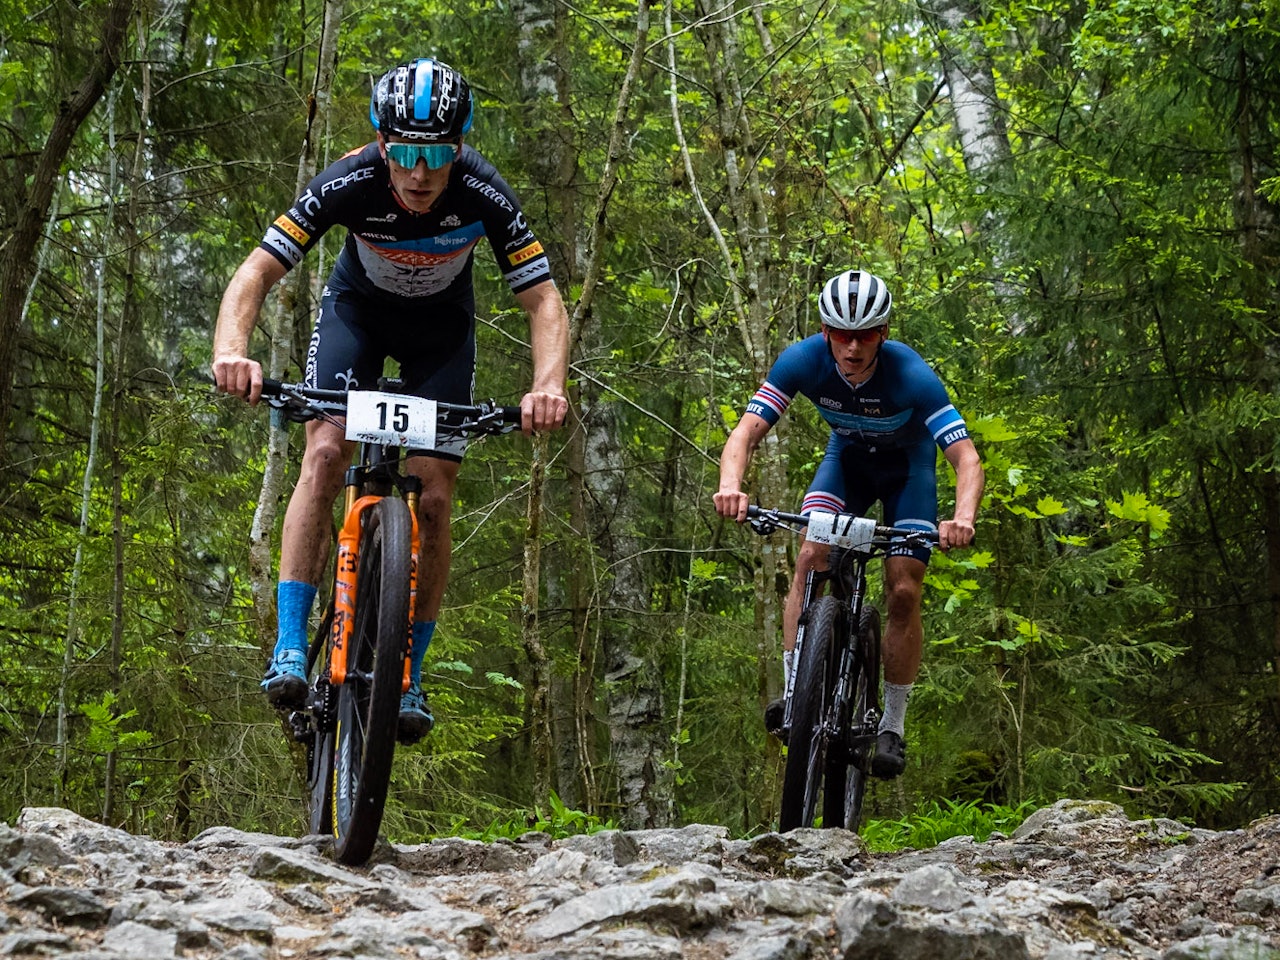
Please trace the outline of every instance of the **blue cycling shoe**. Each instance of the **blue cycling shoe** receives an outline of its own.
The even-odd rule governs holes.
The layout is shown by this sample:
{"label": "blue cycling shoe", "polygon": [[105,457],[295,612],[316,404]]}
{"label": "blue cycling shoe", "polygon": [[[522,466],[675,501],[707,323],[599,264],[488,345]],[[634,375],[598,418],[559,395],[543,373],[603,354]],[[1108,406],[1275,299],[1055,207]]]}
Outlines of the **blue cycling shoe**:
{"label": "blue cycling shoe", "polygon": [[434,725],[434,719],[419,684],[413,683],[401,697],[397,736],[398,741],[405,744],[414,744],[427,735]]}
{"label": "blue cycling shoe", "polygon": [[296,708],[305,705],[308,689],[306,677],[307,667],[307,650],[287,649],[278,653],[269,664],[261,685],[272,705],[283,708]]}

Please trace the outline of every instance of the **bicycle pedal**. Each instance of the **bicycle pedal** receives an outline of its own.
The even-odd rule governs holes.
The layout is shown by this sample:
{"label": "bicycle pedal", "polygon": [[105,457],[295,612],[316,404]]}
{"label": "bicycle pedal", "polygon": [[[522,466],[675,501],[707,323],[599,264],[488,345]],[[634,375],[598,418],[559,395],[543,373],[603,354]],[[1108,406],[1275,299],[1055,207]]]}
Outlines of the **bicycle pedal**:
{"label": "bicycle pedal", "polygon": [[296,742],[302,744],[311,744],[315,738],[315,729],[311,722],[310,714],[297,710],[289,713],[288,720],[291,730],[292,739]]}

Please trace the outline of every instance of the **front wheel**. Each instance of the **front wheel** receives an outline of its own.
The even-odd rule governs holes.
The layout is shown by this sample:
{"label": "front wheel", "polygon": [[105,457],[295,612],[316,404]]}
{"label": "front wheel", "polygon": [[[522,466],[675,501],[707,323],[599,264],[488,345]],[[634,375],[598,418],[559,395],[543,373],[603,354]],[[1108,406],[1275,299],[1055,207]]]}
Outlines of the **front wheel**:
{"label": "front wheel", "polygon": [[368,508],[360,538],[354,619],[345,682],[339,687],[334,746],[332,821],[336,858],[346,865],[365,863],[376,844],[392,769],[409,623],[409,609],[412,519],[405,502],[389,496]]}
{"label": "front wheel", "polygon": [[826,596],[816,600],[808,610],[803,644],[792,693],[791,718],[780,808],[780,828],[782,832],[813,825],[826,762],[828,743],[823,727],[833,693],[834,670],[831,664],[831,653],[840,617],[840,604],[836,599]]}
{"label": "front wheel", "polygon": [[851,749],[841,751],[843,756],[829,765],[825,795],[824,823],[829,826],[841,826],[855,833],[861,824],[863,805],[879,718],[880,639],[881,635],[880,613],[875,606],[868,604],[861,609],[853,663],[852,704],[849,717],[842,727],[847,730]]}
{"label": "front wheel", "polygon": [[312,685],[310,711],[310,737],[307,754],[308,782],[307,787],[308,825],[310,834],[332,834],[332,798],[334,751],[334,739],[333,735],[335,690],[329,685],[326,675],[328,663],[324,660],[334,613],[334,604],[331,597],[326,613],[312,642],[309,658],[309,672],[318,678]]}

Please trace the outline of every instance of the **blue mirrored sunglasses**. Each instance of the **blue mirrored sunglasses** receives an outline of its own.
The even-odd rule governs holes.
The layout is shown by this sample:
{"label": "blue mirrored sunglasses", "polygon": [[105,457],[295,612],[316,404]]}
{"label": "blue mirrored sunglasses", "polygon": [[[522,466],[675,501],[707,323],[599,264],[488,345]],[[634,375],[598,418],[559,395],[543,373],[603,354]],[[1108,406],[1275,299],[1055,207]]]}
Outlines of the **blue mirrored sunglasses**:
{"label": "blue mirrored sunglasses", "polygon": [[457,144],[451,143],[418,144],[400,143],[387,143],[387,151],[389,158],[399,166],[412,170],[420,159],[424,161],[429,169],[439,169],[456,160]]}

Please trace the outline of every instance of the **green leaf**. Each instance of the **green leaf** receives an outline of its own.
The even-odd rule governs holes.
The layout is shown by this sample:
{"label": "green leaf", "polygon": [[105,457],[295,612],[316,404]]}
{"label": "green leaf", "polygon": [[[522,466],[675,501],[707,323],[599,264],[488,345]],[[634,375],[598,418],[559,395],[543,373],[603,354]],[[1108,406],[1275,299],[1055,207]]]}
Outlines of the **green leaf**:
{"label": "green leaf", "polygon": [[1125,492],[1122,503],[1107,499],[1106,507],[1112,515],[1122,519],[1148,524],[1151,529],[1151,537],[1157,537],[1167,529],[1171,520],[1171,513],[1164,508],[1152,503],[1144,492]]}
{"label": "green leaf", "polygon": [[1041,498],[1037,501],[1036,508],[1043,517],[1048,517],[1060,515],[1067,512],[1067,509],[1061,501],[1051,496],[1046,496]]}

